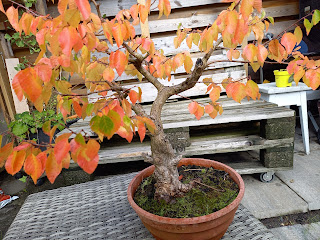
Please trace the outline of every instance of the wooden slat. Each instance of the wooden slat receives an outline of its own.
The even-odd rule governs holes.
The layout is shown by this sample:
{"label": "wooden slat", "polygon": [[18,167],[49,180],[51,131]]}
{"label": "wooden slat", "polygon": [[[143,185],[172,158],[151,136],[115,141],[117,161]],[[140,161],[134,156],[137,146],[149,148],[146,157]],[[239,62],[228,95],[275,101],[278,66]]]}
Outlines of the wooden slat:
{"label": "wooden slat", "polygon": [[[191,146],[187,147],[184,152],[180,153],[184,156],[191,156],[207,154],[224,153],[229,152],[244,151],[264,149],[268,148],[277,147],[287,147],[292,146],[293,142],[293,138],[280,139],[274,140],[267,140],[255,135],[246,136],[223,139],[218,139],[206,135],[201,137],[191,138]],[[134,143],[123,144],[120,146],[114,146],[112,147],[108,146],[102,147],[99,153],[99,164],[143,160],[143,154],[151,154],[150,143],[148,142],[144,142],[142,143],[136,142]]]}
{"label": "wooden slat", "polygon": [[[215,20],[221,11],[226,9],[226,7],[216,7],[214,8],[206,9],[202,9],[195,11],[188,9],[184,12],[172,13],[169,18],[163,18],[157,19],[153,21],[149,18],[149,25],[150,33],[158,33],[163,32],[176,31],[180,23],[185,28],[196,28],[205,27],[211,25]],[[269,4],[267,7],[263,8],[266,12],[266,16],[271,16],[275,18],[280,17],[291,16],[299,14],[299,8],[297,2],[287,2],[279,6],[278,1],[274,1],[274,4]],[[136,33],[137,35],[141,34],[141,30],[138,25],[136,28]]]}
{"label": "wooden slat", "polygon": [[[242,63],[236,62],[228,62],[228,59],[226,55],[221,51],[219,51],[217,55],[213,55],[209,58],[208,62],[221,61],[209,65],[206,70],[210,70],[224,68],[239,66],[243,65]],[[137,77],[129,75],[128,75],[124,73],[120,76],[119,77],[117,73],[115,73],[115,79],[118,81],[122,81],[126,80],[137,79]],[[200,58],[206,53],[195,53],[191,55],[191,57],[194,65],[198,58]],[[180,66],[182,67],[177,68],[175,72],[172,72],[172,75],[185,73],[185,71],[184,66]],[[105,56],[101,54],[100,54],[95,55],[99,58]],[[238,60],[240,61],[243,59],[241,58]]]}
{"label": "wooden slat", "polygon": [[[180,94],[179,96],[175,95],[169,99],[181,98],[181,96],[186,97],[190,97],[195,96],[202,95],[206,94],[207,86],[202,82],[204,78],[212,78],[216,84],[220,84],[225,78],[231,77],[237,79],[245,78],[246,74],[245,70],[240,70],[236,71],[212,74],[205,74],[200,77],[199,82],[193,88],[186,91]],[[129,89],[130,88],[134,88],[140,87],[142,91],[142,102],[150,102],[154,101],[157,95],[157,90],[151,83],[147,82],[137,83],[125,85],[123,86]],[[179,84],[187,78],[180,78],[173,75],[170,83],[166,80],[159,80],[163,85],[168,86],[173,86]],[[100,96],[96,94],[90,96],[90,102],[95,102]],[[246,78],[242,82],[246,83]],[[225,91],[223,88],[223,92]]]}
{"label": "wooden slat", "polygon": [[[167,102],[163,108],[161,118],[162,118],[163,126],[166,129],[181,127],[204,126],[214,124],[230,123],[234,122],[253,121],[257,120],[278,118],[295,116],[293,111],[284,107],[279,107],[275,104],[263,101],[263,100],[249,100],[244,99],[241,104],[237,103],[233,100],[222,96],[219,100],[224,110],[223,114],[218,116],[214,119],[210,118],[209,116],[205,115],[199,120],[189,113],[188,108],[189,101],[181,101],[168,103]],[[75,133],[79,133],[82,129],[90,135],[95,135],[91,132],[89,123],[91,118],[88,117],[84,120],[80,120],[71,127]],[[196,99],[199,103],[204,104],[210,102],[209,98]],[[148,114],[150,111],[150,104],[143,107]],[[65,130],[61,133],[68,132],[68,130]]]}
{"label": "wooden slat", "polygon": [[[121,10],[125,9],[129,9],[132,5],[136,4],[136,0],[128,0],[124,1],[120,0],[116,1],[105,0],[101,0],[96,2],[101,4],[100,6],[101,12],[105,13],[107,17],[114,16]],[[199,6],[203,5],[207,5],[216,3],[220,3],[224,0],[176,0],[174,1],[170,1],[172,10],[173,9],[178,9],[182,8]],[[154,3],[151,7],[151,11],[158,11],[157,6],[158,6],[159,0],[155,0],[157,1],[151,1],[151,3],[155,2]],[[93,10],[94,9],[94,5],[91,5]]]}

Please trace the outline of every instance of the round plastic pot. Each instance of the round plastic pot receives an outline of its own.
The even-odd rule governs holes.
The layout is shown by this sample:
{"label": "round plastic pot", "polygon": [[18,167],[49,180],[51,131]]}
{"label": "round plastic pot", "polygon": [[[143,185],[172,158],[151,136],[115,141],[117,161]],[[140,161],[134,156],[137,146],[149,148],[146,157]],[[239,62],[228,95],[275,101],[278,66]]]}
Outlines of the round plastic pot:
{"label": "round plastic pot", "polygon": [[158,216],[148,212],[139,207],[134,201],[133,198],[136,190],[143,179],[151,175],[154,170],[154,166],[151,166],[138,173],[130,183],[127,191],[129,203],[136,212],[145,226],[157,240],[218,240],[223,236],[233,219],[236,211],[244,194],[244,183],[240,175],[233,169],[224,164],[211,160],[196,158],[186,158],[179,161],[179,166],[184,165],[194,165],[206,167],[212,167],[227,172],[234,181],[239,187],[239,193],[235,200],[226,207],[218,211],[211,214],[199,217],[189,218],[171,218]]}
{"label": "round plastic pot", "polygon": [[292,82],[288,82],[291,75],[285,70],[283,69],[281,70],[274,70],[274,72],[276,84],[277,87],[288,87],[292,86]]}

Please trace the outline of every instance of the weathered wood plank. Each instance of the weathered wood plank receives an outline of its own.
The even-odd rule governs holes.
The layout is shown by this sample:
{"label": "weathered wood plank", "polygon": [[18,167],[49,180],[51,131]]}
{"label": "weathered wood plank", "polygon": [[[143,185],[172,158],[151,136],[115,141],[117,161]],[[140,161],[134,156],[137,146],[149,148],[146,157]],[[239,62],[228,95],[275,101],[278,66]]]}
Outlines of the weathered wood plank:
{"label": "weathered wood plank", "polygon": [[[187,147],[184,152],[180,153],[184,156],[190,156],[206,154],[224,153],[229,152],[243,151],[264,149],[272,147],[284,147],[293,143],[293,138],[272,140],[266,140],[258,136],[254,135],[238,137],[223,139],[215,139],[215,137],[205,136],[195,138],[191,138],[191,146]],[[143,154],[150,154],[150,144],[146,142],[141,143],[137,142],[136,143],[124,144],[120,146],[110,147],[102,147],[99,153],[100,158],[99,163],[100,164],[118,162],[125,162],[130,161],[143,160]]]}
{"label": "weathered wood plank", "polygon": [[[165,129],[181,127],[198,126],[236,122],[250,121],[275,118],[290,117],[294,116],[294,112],[291,110],[284,107],[279,107],[272,103],[266,102],[262,100],[251,100],[249,101],[244,99],[241,104],[234,102],[234,101],[223,96],[219,101],[223,107],[224,111],[222,115],[220,115],[213,119],[206,115],[199,120],[189,113],[188,108],[189,101],[181,101],[168,103],[163,107],[162,116],[163,125]],[[86,131],[89,135],[93,135],[90,129],[89,123],[91,118],[88,117],[84,120],[80,120],[76,123],[72,125],[71,129],[76,133],[81,132],[82,129]],[[210,101],[208,97],[201,99],[197,99],[198,102],[203,104]],[[150,111],[150,105],[144,106],[147,113]],[[68,132],[68,130],[64,130],[63,132]]]}
{"label": "weathered wood plank", "polygon": [[[229,72],[206,75],[201,76],[198,83],[193,88],[186,91],[182,93],[178,96],[176,95],[171,97],[170,99],[181,98],[181,96],[186,97],[190,97],[195,96],[202,95],[206,94],[207,87],[203,82],[202,84],[203,79],[208,78],[212,78],[216,84],[220,84],[225,78],[231,77],[234,79],[238,79],[245,78],[246,74],[244,70]],[[147,82],[137,82],[137,83],[125,85],[123,86],[129,89],[132,88],[140,87],[142,91],[142,102],[150,102],[154,101],[157,95],[157,91],[155,87],[151,83]],[[170,82],[161,79],[159,80],[163,85],[168,86],[173,86],[179,84],[187,78],[180,78],[176,76],[172,76],[172,78]],[[96,94],[90,95],[90,103],[95,101],[100,97]],[[244,84],[246,81],[246,79],[243,79]],[[222,91],[225,92],[225,91],[222,87]]]}
{"label": "weathered wood plank", "polygon": [[[217,7],[209,10],[191,11],[188,9],[184,12],[172,13],[168,19],[162,18],[152,21],[150,18],[149,23],[149,27],[150,33],[158,33],[163,32],[176,31],[180,23],[185,28],[196,28],[205,27],[211,25],[215,20],[221,11],[226,9],[223,7]],[[279,6],[273,6],[262,8],[266,11],[266,15],[276,18],[279,17],[291,16],[299,14],[299,10],[298,3],[294,2],[289,2]],[[138,25],[136,28],[136,34],[142,34]]]}

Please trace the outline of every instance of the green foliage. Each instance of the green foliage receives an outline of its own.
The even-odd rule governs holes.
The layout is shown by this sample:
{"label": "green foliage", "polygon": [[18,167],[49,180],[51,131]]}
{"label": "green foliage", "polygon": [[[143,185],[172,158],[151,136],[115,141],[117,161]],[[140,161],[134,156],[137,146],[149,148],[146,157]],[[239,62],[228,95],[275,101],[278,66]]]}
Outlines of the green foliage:
{"label": "green foliage", "polygon": [[5,35],[5,39],[7,39],[11,44],[15,44],[18,47],[25,47],[29,48],[30,54],[40,52],[40,49],[36,40],[35,36],[31,33],[29,35],[25,35],[24,31],[20,36],[20,33],[16,32],[11,35],[10,36],[7,32]]}
{"label": "green foliage", "polygon": [[24,3],[27,8],[31,8],[33,5],[34,4],[38,1],[36,0],[24,0]]}
{"label": "green foliage", "polygon": [[57,114],[54,110],[50,109],[42,112],[36,111],[31,112],[33,113],[25,112],[24,112],[20,114],[16,114],[15,116],[15,120],[11,122],[8,126],[11,130],[13,134],[20,138],[24,139],[29,138],[29,135],[37,133],[38,129],[41,129],[44,123],[48,121],[51,121],[52,126],[57,126],[60,131],[64,129],[65,127],[65,123],[63,119],[63,117],[61,113]]}
{"label": "green foliage", "polygon": [[24,183],[26,183],[27,177],[28,176],[24,176],[19,179],[18,180]]}

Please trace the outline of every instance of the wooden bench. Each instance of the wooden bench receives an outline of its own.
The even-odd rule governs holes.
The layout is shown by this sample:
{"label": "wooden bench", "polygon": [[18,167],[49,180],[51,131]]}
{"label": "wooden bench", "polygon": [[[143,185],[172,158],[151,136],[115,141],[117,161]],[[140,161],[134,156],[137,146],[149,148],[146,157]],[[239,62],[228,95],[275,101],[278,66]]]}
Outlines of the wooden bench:
{"label": "wooden bench", "polygon": [[[275,104],[260,100],[243,100],[241,104],[235,102],[231,99],[224,96],[218,101],[223,105],[224,112],[213,119],[206,115],[199,120],[189,113],[188,108],[190,101],[178,100],[166,103],[162,112],[162,117],[164,128],[172,144],[177,151],[184,156],[193,156],[209,154],[233,152],[256,150],[260,150],[260,160],[251,161],[253,159],[228,164],[237,169],[240,174],[264,173],[268,171],[268,175],[263,175],[266,181],[273,176],[274,171],[281,170],[291,169],[293,165],[293,148],[295,128],[295,115],[294,111],[284,107],[279,107]],[[138,137],[131,143],[127,143],[126,140],[115,137],[110,140],[105,140],[101,146],[99,164],[123,162],[143,160],[143,153],[150,153],[150,144],[147,137],[142,144],[139,142]],[[79,133],[82,128],[90,132],[89,119],[81,120],[72,125],[72,130]],[[198,98],[198,103],[207,102],[209,98]],[[151,105],[144,105],[148,113]]]}

